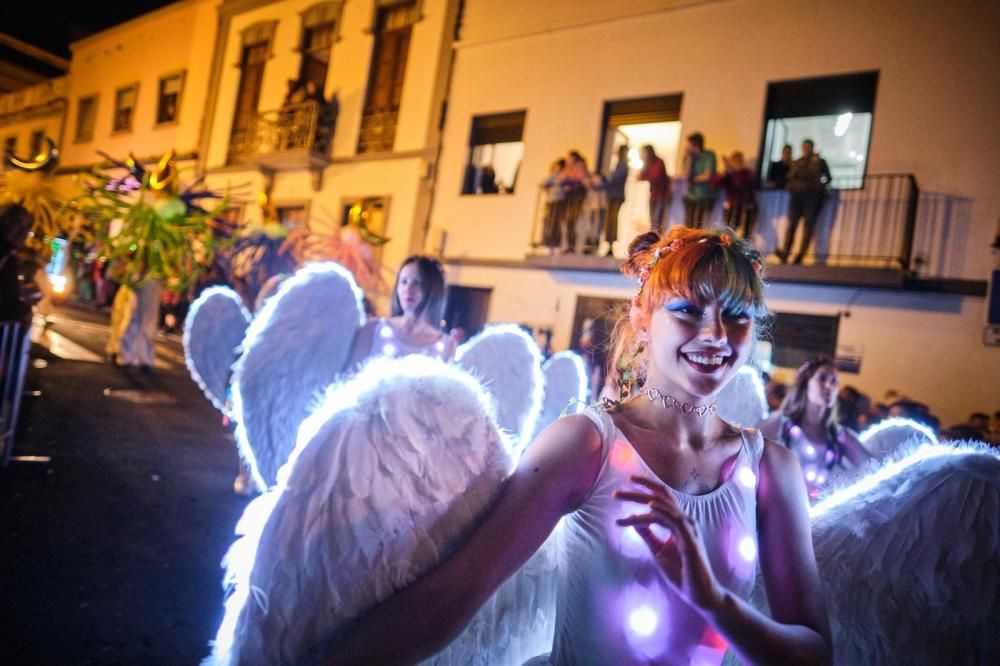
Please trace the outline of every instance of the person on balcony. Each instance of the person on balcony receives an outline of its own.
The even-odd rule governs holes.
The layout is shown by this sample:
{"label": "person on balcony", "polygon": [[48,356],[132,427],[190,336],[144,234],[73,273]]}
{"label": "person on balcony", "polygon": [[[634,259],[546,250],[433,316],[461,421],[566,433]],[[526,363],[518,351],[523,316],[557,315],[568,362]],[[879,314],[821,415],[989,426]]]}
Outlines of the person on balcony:
{"label": "person on balcony", "polygon": [[549,176],[543,181],[542,186],[545,193],[545,209],[543,221],[543,244],[549,248],[550,252],[554,252],[559,247],[561,240],[561,231],[562,222],[565,212],[564,196],[560,182],[560,176],[566,165],[566,159],[560,158],[552,163]]}
{"label": "person on balcony", "polygon": [[650,214],[650,226],[652,230],[663,233],[665,226],[666,215],[671,201],[670,179],[666,171],[665,165],[662,159],[658,157],[652,145],[647,144],[642,147],[641,157],[644,165],[638,180],[650,182],[650,190],[649,206]]}
{"label": "person on balcony", "polygon": [[756,173],[745,165],[744,154],[740,151],[735,151],[729,156],[723,156],[724,171],[717,179],[717,184],[722,190],[724,195],[723,212],[724,225],[740,232],[740,236],[752,244],[758,211],[755,189]]}
{"label": "person on balcony", "polygon": [[787,186],[789,170],[792,162],[792,145],[786,144],[782,147],[781,159],[770,163],[767,174],[766,187],[770,189],[784,190]]}
{"label": "person on balcony", "polygon": [[564,198],[565,214],[563,218],[565,228],[566,246],[563,251],[565,255],[575,252],[577,223],[581,213],[591,179],[591,175],[584,159],[578,151],[574,150],[569,152],[565,167],[559,176]]}
{"label": "person on balcony", "polygon": [[704,136],[698,131],[688,136],[685,157],[685,170],[688,181],[688,189],[684,198],[685,218],[685,226],[692,228],[702,228],[706,227],[717,197],[717,192],[711,183],[716,176],[716,156],[714,152],[706,149]]}
{"label": "person on balcony", "polygon": [[814,150],[814,142],[810,139],[805,139],[802,143],[802,156],[793,162],[789,170],[788,189],[790,193],[788,219],[788,224],[783,248],[775,251],[781,263],[786,263],[791,252],[795,236],[800,220],[804,222],[804,231],[799,251],[793,261],[796,265],[801,263],[812,242],[817,221],[821,212],[826,193],[826,189],[831,180],[831,174],[827,163]]}
{"label": "person on balcony", "polygon": [[604,239],[608,242],[607,257],[613,256],[613,247],[618,235],[618,215],[625,198],[625,188],[629,173],[628,154],[630,147],[626,144],[621,144],[617,152],[617,162],[615,168],[605,176],[604,192],[607,198],[607,207],[604,225]]}

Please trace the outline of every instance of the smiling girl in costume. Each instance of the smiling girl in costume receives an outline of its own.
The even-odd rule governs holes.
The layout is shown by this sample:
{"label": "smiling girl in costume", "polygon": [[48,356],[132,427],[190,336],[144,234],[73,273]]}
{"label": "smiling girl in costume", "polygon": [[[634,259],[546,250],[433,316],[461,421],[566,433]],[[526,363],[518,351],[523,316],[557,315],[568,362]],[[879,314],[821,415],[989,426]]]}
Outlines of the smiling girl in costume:
{"label": "smiling girl in costume", "polygon": [[[507,577],[532,555],[563,517],[565,546],[553,651],[547,660],[554,664],[721,664],[727,649],[751,663],[827,664],[831,658],[829,629],[812,547],[805,489],[795,456],[779,444],[764,441],[758,431],[737,429],[717,417],[715,398],[749,357],[758,326],[766,317],[758,254],[732,234],[674,227],[664,239],[636,245],[624,269],[641,283],[616,350],[629,350],[628,371],[641,378],[636,393],[610,409],[593,409],[558,420],[527,448],[491,512],[451,558],[370,613],[324,663],[410,663],[429,656],[447,644]],[[768,617],[747,603],[759,559],[772,616]]]}

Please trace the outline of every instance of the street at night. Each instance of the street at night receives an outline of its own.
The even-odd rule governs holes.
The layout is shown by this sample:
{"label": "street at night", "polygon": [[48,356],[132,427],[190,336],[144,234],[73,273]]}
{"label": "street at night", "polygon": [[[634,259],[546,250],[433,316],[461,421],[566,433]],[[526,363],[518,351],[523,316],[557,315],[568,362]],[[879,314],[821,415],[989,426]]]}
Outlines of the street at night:
{"label": "street at night", "polygon": [[231,540],[232,530],[246,502],[231,491],[237,465],[236,448],[220,419],[188,376],[178,337],[158,338],[156,375],[127,374],[102,360],[108,329],[100,316],[67,308],[58,311],[48,329],[34,347],[26,385],[42,395],[27,400],[22,409],[23,435],[16,443],[15,457],[50,456],[51,462],[12,462],[0,484],[1,540],[4,564],[0,571],[0,653],[5,664],[194,664],[204,657],[222,611],[221,560]]}

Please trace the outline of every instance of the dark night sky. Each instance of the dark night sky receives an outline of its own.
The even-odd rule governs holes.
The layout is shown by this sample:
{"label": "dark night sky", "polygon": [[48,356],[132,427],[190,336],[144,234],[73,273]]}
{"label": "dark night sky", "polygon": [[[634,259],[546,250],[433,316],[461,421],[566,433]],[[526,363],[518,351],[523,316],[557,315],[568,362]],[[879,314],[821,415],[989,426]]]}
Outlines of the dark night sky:
{"label": "dark night sky", "polygon": [[166,0],[133,0],[129,2],[121,0],[77,0],[70,2],[54,2],[50,0],[4,0],[4,19],[0,27],[0,31],[63,57],[69,58],[69,43],[109,27],[171,3]]}

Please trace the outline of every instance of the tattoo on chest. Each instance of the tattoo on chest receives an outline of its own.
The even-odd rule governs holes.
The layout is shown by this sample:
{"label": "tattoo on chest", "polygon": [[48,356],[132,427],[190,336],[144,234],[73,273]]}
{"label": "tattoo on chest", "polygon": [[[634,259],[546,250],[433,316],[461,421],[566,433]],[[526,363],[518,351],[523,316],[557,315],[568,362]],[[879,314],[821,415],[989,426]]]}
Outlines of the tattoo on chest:
{"label": "tattoo on chest", "polygon": [[682,485],[681,490],[684,492],[689,492],[697,490],[702,486],[698,481],[702,475],[693,467],[688,477]]}

